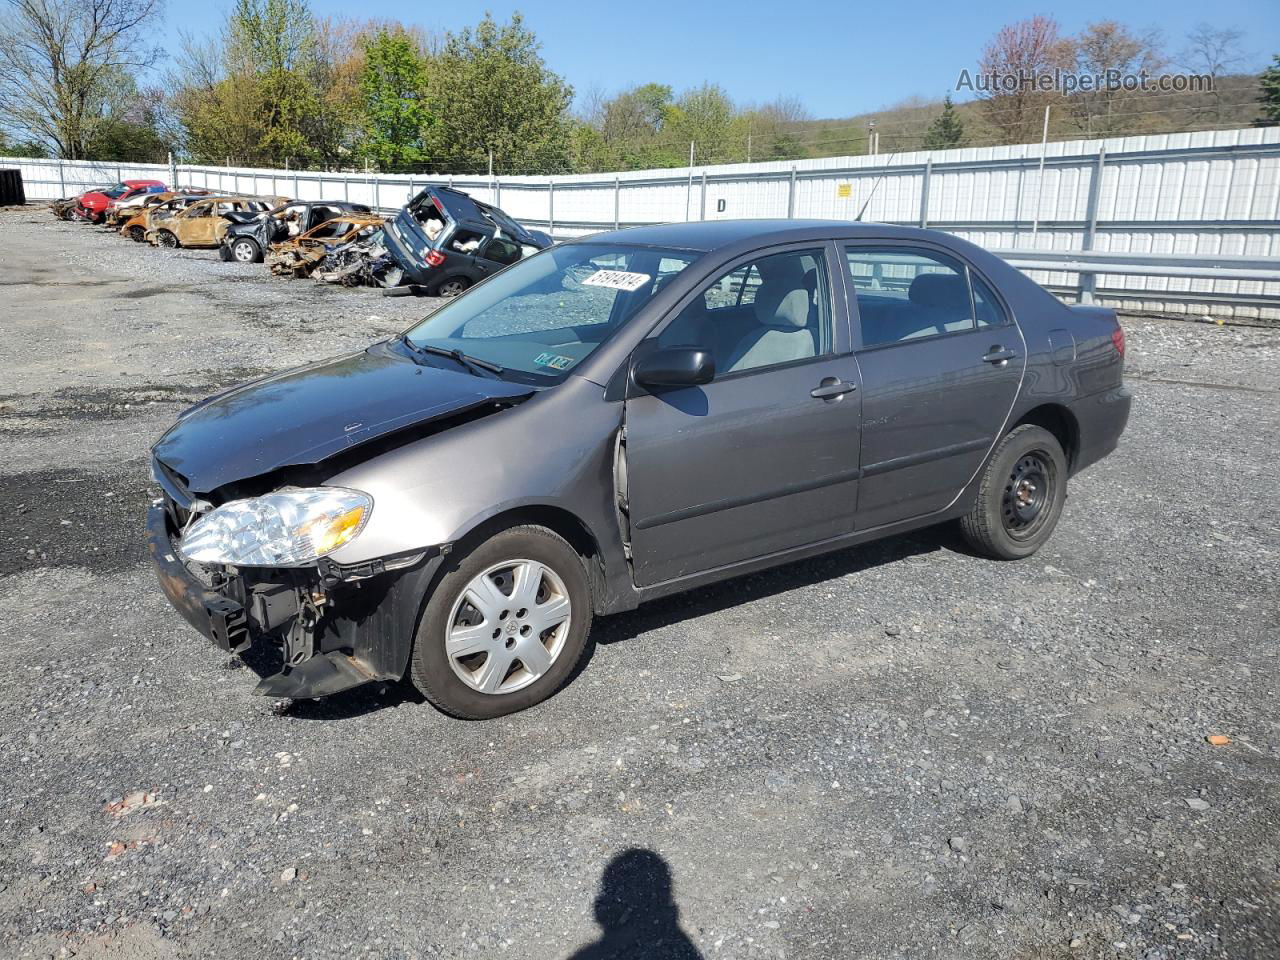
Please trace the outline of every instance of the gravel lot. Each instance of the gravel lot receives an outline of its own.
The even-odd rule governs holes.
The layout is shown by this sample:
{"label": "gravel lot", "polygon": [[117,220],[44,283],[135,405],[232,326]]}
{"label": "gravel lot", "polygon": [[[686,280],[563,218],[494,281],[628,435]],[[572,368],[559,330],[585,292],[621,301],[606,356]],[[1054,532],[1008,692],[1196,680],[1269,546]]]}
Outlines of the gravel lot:
{"label": "gravel lot", "polygon": [[1,211],[0,496],[7,524],[0,550],[0,775],[10,796],[0,817],[0,950],[11,957],[152,958],[754,957],[1233,958],[1280,955],[1280,711],[1277,678],[1280,518],[1274,463],[1280,443],[1280,330],[1127,320],[1135,413],[1120,451],[1076,480],[1058,534],[1038,557],[1004,565],[970,556],[950,529],[934,530],[731,582],[600,622],[590,667],[553,701],[514,717],[480,724],[451,720],[420,703],[408,687],[366,688],[322,702],[279,705],[249,696],[255,676],[191,631],[163,601],[144,553],[148,447],[183,406],[226,382],[355,348],[402,327],[430,304],[271,278],[263,268],[220,263],[213,252],[155,250],[29,208]]}

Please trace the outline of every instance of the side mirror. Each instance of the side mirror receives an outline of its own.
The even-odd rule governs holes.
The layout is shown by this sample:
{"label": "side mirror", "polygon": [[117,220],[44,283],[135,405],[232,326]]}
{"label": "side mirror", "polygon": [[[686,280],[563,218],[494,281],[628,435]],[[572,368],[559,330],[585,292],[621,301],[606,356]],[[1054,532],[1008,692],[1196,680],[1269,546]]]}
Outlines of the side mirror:
{"label": "side mirror", "polygon": [[633,370],[633,378],[638,385],[645,387],[681,387],[710,383],[715,377],[715,361],[710,351],[699,347],[672,347],[657,350],[636,361]]}

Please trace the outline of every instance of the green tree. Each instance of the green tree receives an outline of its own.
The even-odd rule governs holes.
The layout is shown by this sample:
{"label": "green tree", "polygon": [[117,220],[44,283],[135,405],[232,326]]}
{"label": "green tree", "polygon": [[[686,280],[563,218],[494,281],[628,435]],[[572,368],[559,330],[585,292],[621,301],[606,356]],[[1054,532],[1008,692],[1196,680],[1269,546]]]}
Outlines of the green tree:
{"label": "green tree", "polygon": [[562,78],[548,69],[540,54],[540,44],[517,13],[508,23],[499,25],[488,13],[476,27],[447,35],[442,53],[433,67],[427,102],[436,121],[429,130],[428,143],[431,163],[459,170],[484,170],[491,150],[496,173],[556,172],[569,168],[570,105],[574,91]]}
{"label": "green tree", "polygon": [[197,160],[220,162],[227,157],[241,162],[282,165],[288,162],[333,162],[347,145],[341,130],[342,98],[325,97],[337,78],[335,55],[304,0],[236,0],[219,44],[207,46],[186,41],[181,52],[181,77],[172,103],[185,134],[188,153]]}
{"label": "green tree", "polygon": [[[722,162],[726,159],[730,148],[731,125],[734,117],[734,105],[722,88],[714,84],[708,84],[686,91],[667,112],[664,129],[669,135],[666,139],[671,149],[687,149],[690,142],[694,147],[693,161],[695,165]],[[688,153],[684,153],[682,163],[688,164]]]}
{"label": "green tree", "polygon": [[939,150],[963,146],[965,138],[963,122],[956,110],[949,94],[944,97],[942,112],[930,123],[923,140],[923,149],[928,150]]}
{"label": "green tree", "polygon": [[364,133],[359,152],[385,170],[421,164],[425,156],[424,138],[433,121],[427,102],[428,75],[427,62],[414,38],[402,29],[382,28],[362,41],[365,60],[358,80],[363,112]]}
{"label": "green tree", "polygon": [[1268,122],[1273,123],[1280,122],[1280,54],[1274,56],[1272,65],[1262,72],[1259,78],[1261,113],[1260,122]]}

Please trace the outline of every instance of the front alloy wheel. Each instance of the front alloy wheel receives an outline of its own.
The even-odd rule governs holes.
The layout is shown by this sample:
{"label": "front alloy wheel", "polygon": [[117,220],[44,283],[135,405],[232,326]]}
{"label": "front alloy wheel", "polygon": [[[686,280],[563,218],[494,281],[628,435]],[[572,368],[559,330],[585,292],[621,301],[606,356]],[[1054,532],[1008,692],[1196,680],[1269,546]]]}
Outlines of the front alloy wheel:
{"label": "front alloy wheel", "polygon": [[584,652],[594,609],[584,561],[564,539],[542,526],[521,526],[499,532],[467,551],[455,551],[432,589],[417,630],[411,660],[411,676],[415,685],[433,705],[454,716],[475,719],[498,717],[534,705],[555,693],[569,678]]}

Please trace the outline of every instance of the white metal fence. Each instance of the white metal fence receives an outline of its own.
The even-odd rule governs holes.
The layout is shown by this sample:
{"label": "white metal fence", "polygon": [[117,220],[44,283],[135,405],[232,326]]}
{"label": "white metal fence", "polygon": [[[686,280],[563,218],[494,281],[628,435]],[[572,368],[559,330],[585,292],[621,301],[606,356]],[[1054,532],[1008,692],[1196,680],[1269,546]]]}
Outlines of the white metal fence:
{"label": "white metal fence", "polygon": [[[564,238],[616,227],[672,221],[750,217],[805,217],[849,220],[866,207],[864,219],[945,230],[1007,255],[1027,254],[1020,266],[1049,288],[1134,310],[1280,321],[1280,282],[1200,269],[1190,276],[1156,266],[1161,256],[1182,255],[1213,264],[1216,258],[1248,258],[1263,278],[1280,266],[1280,127],[1049,143],[1042,158],[1039,144],[840,158],[549,177],[472,177],[389,175],[177,165],[145,165],[0,158],[0,165],[21,168],[29,200],[67,196],[95,184],[138,176],[238,192],[289,195],[305,199],[344,199],[386,209],[397,208],[426,183],[448,183],[500,206],[522,222]],[[1068,266],[1115,264],[1085,254],[1146,256],[1154,272],[1092,273]]]}

